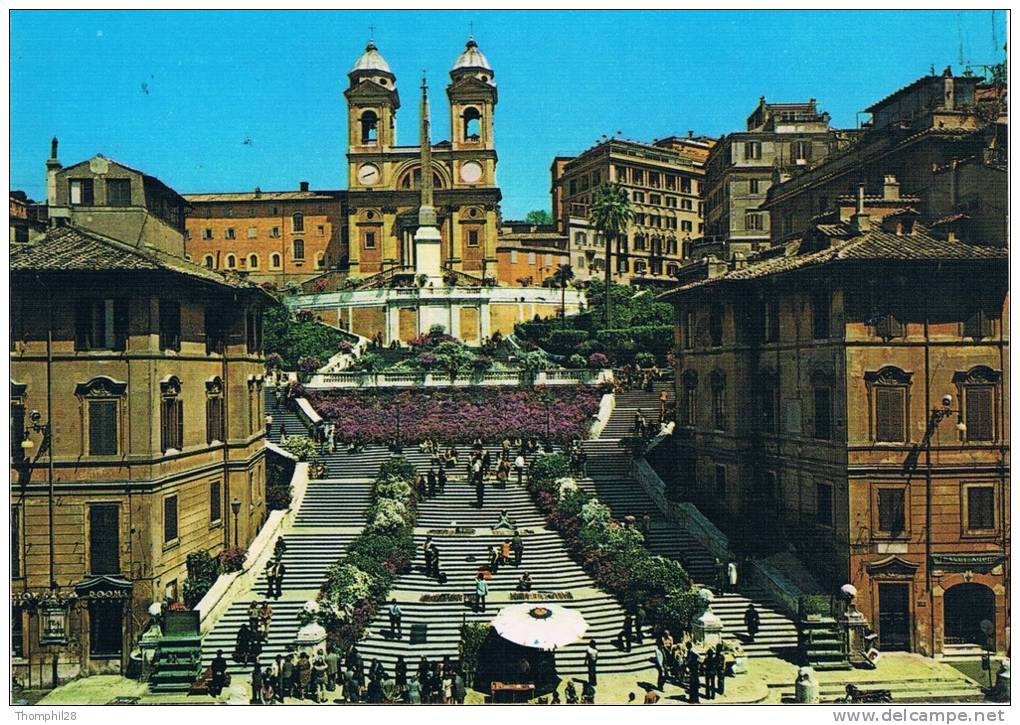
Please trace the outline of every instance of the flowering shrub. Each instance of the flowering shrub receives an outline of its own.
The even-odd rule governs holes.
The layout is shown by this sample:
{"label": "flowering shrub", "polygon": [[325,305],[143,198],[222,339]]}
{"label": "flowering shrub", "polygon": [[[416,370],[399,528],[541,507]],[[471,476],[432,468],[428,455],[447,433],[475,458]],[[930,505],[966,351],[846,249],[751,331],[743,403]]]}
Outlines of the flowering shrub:
{"label": "flowering shrub", "polygon": [[579,490],[575,478],[569,477],[563,477],[556,480],[555,483],[558,489],[559,498],[562,500],[564,496],[571,492]]}
{"label": "flowering shrub", "polygon": [[415,552],[413,533],[416,509],[410,481],[414,471],[412,464],[402,457],[394,457],[383,463],[373,487],[373,503],[368,513],[370,522],[365,531],[351,542],[343,559],[330,568],[319,595],[319,609],[311,614],[326,630],[329,643],[340,650],[361,638],[397,575],[407,570]]}
{"label": "flowering shrub", "polygon": [[323,292],[327,289],[328,285],[328,280],[324,277],[323,277],[316,280],[313,284],[313,288],[314,292],[319,293]]}
{"label": "flowering shrub", "polygon": [[322,362],[317,357],[309,356],[303,356],[299,358],[297,365],[298,372],[309,373],[314,373],[322,366]]}
{"label": "flowering shrub", "polygon": [[576,353],[569,356],[568,363],[569,367],[576,369],[583,368],[586,366],[586,362],[583,356]]}
{"label": "flowering shrub", "polygon": [[367,511],[368,521],[366,530],[374,532],[383,532],[394,531],[407,524],[409,517],[407,507],[399,501],[391,499],[381,498]]}
{"label": "flowering shrub", "polygon": [[[394,411],[400,409],[400,437],[405,444],[419,442],[427,438],[445,443],[468,443],[479,437],[488,442],[498,442],[506,438],[545,438],[548,421],[548,434],[554,442],[565,443],[585,435],[593,415],[598,409],[600,394],[596,388],[581,386],[550,386],[548,393],[550,399],[549,416],[540,392],[527,388],[505,389],[491,388],[435,390],[427,393],[415,390],[311,390],[306,393],[310,403],[323,418],[334,421],[339,439],[363,443],[388,443],[397,437],[397,418]],[[557,477],[569,474],[566,467]]]}
{"label": "flowering shrub", "polygon": [[243,548],[237,547],[229,547],[219,553],[218,557],[221,572],[228,573],[241,570],[244,561],[246,557],[246,552]]}
{"label": "flowering shrub", "polygon": [[605,354],[598,352],[594,352],[588,357],[588,366],[595,369],[604,369],[609,367],[609,359]]}
{"label": "flowering shrub", "polygon": [[290,436],[280,445],[283,449],[295,456],[301,461],[305,461],[317,454],[318,450],[315,443],[309,438],[304,436]]}

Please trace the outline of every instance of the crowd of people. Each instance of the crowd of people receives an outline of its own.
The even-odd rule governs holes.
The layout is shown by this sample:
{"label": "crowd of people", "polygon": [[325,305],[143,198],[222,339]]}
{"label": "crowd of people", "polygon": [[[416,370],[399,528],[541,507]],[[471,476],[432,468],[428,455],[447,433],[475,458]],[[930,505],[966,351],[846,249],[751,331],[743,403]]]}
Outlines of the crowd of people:
{"label": "crowd of people", "polygon": [[651,392],[655,381],[661,379],[663,375],[658,367],[643,368],[634,364],[628,363],[614,371],[614,392],[619,393],[631,391],[644,391]]}

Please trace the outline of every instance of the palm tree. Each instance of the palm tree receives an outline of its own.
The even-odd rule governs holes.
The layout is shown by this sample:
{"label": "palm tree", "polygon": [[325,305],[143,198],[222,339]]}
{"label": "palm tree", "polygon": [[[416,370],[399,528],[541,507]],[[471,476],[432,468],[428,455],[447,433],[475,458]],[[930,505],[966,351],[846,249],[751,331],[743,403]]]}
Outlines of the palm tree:
{"label": "palm tree", "polygon": [[610,182],[605,182],[595,191],[589,213],[589,220],[599,234],[603,235],[605,242],[605,294],[604,323],[607,330],[610,325],[610,308],[611,262],[612,243],[617,240],[620,233],[626,230],[633,216],[626,190],[620,185]]}
{"label": "palm tree", "polygon": [[561,304],[562,326],[566,328],[565,295],[565,291],[569,283],[574,279],[575,275],[573,268],[570,264],[560,264],[552,276],[553,282],[561,287]]}

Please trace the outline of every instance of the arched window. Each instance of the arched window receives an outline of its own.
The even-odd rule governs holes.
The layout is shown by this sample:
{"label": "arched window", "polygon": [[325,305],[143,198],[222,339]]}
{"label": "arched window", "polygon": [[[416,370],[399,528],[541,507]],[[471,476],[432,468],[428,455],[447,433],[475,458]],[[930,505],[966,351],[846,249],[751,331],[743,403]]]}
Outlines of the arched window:
{"label": "arched window", "polygon": [[255,254],[250,254],[248,258],[248,265],[249,269],[259,269],[259,257]]}
{"label": "arched window", "polygon": [[232,254],[228,254],[226,257],[226,269],[236,269],[236,257]]}
{"label": "arched window", "polygon": [[481,115],[479,111],[473,107],[469,107],[464,111],[463,118],[463,133],[465,141],[476,142],[480,140],[480,127]]}
{"label": "arched window", "polygon": [[[412,170],[405,172],[399,183],[399,188],[404,189],[416,189],[420,188],[421,176],[421,170],[419,166]],[[438,173],[433,170],[433,188],[438,189],[443,188],[443,184],[442,179]]]}
{"label": "arched window", "polygon": [[214,258],[212,254],[206,254],[203,259],[203,263],[206,268],[213,269],[215,265]]}
{"label": "arched window", "polygon": [[294,239],[293,242],[293,258],[296,260],[303,260],[305,256],[304,243],[302,239]]}
{"label": "arched window", "polygon": [[303,214],[299,213],[295,213],[292,217],[292,231],[297,232],[304,232],[304,221]]}
{"label": "arched window", "polygon": [[376,143],[378,136],[378,116],[374,111],[368,110],[361,115],[361,144],[372,144]]}
{"label": "arched window", "polygon": [[318,269],[324,269],[324,252],[317,252],[315,258],[315,267]]}
{"label": "arched window", "polygon": [[271,255],[270,266],[274,269],[279,269],[281,266],[281,257],[279,253],[275,253]]}

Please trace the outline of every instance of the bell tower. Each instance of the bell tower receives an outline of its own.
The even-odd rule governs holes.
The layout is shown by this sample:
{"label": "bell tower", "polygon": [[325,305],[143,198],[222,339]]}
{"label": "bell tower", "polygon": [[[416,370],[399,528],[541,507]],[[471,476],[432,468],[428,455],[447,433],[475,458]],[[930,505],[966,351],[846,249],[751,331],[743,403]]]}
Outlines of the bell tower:
{"label": "bell tower", "polygon": [[469,37],[465,47],[450,70],[451,82],[446,89],[450,105],[453,150],[494,150],[493,114],[497,99],[497,92],[494,80],[494,72],[473,37]]}
{"label": "bell tower", "polygon": [[396,145],[396,112],[400,105],[395,76],[371,39],[349,73],[349,86],[345,93],[348,109],[348,145],[351,153],[369,153],[386,151]]}

